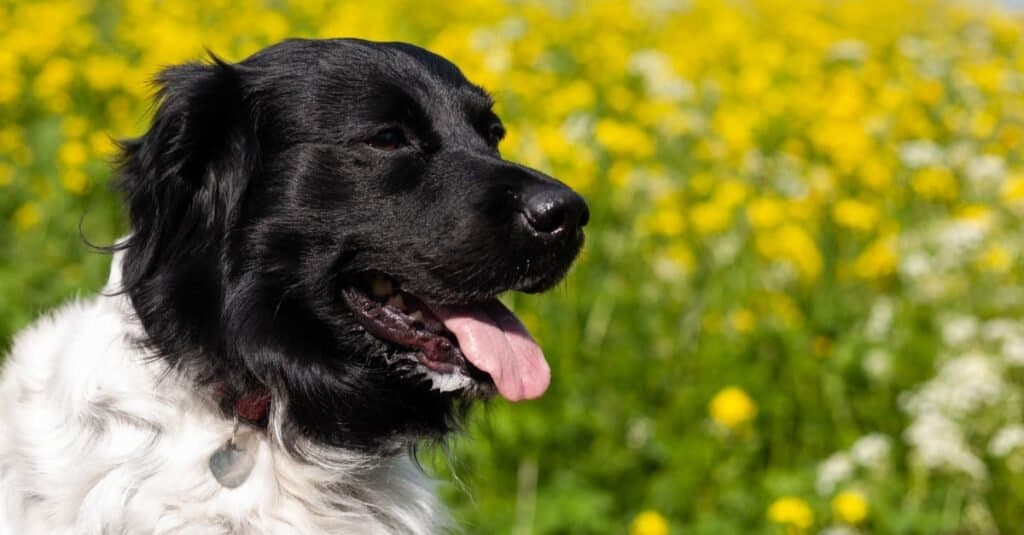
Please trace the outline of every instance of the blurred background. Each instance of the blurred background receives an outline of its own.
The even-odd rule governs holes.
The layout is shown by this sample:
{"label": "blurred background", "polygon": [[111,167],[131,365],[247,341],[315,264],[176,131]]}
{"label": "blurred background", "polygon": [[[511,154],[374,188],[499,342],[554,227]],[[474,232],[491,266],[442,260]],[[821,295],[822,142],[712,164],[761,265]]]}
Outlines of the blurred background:
{"label": "blurred background", "polygon": [[586,250],[571,277],[549,295],[507,298],[546,348],[555,378],[543,400],[513,406],[500,400],[479,409],[448,451],[429,449],[422,454],[467,533],[497,534],[1016,533],[1024,510],[1024,234],[1024,160],[1024,44],[1013,4],[892,0],[580,1],[347,2],[322,0],[0,1],[0,353],[9,347],[12,334],[41,312],[68,298],[100,289],[110,260],[81,244],[77,227],[98,244],[127,232],[119,201],[111,190],[112,139],[140,135],[147,125],[152,75],[162,66],[202,57],[207,49],[234,61],[288,36],[347,36],[414,42],[448,57],[494,93],[509,130],[503,154],[559,177],[588,197],[593,213]]}

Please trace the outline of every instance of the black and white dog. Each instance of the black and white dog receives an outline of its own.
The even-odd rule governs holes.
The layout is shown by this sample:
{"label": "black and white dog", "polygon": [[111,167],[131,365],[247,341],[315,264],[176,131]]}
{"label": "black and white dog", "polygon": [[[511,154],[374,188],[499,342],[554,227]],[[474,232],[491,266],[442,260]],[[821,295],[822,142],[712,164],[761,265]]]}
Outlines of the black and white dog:
{"label": "black and white dog", "polygon": [[488,96],[447,60],[412,45],[351,40],[290,40],[233,65],[218,61],[167,68],[159,77],[159,105],[148,133],[124,144],[119,182],[130,214],[131,235],[117,244],[109,284],[100,296],[67,305],[17,336],[0,380],[0,534],[214,533],[437,533],[449,522],[409,451],[419,441],[440,439],[456,427],[469,402],[496,392],[513,401],[539,397],[549,384],[549,368],[539,348],[513,314],[494,298],[505,291],[541,292],[561,280],[581,248],[589,210],[581,197],[561,183],[537,171],[501,159],[497,146],[505,132]]}

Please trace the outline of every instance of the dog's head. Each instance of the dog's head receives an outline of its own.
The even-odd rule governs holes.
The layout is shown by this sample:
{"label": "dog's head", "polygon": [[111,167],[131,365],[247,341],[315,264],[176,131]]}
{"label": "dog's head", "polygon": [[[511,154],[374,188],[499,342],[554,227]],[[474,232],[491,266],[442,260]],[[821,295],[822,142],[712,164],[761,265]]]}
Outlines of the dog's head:
{"label": "dog's head", "polygon": [[124,285],[155,352],[221,394],[226,412],[244,394],[266,387],[284,408],[289,428],[323,443],[373,449],[410,438],[438,437],[450,429],[465,401],[497,392],[514,401],[539,396],[548,385],[549,371],[543,355],[515,317],[495,299],[504,291],[542,292],[562,279],[581,247],[589,210],[582,198],[557,180],[501,158],[497,147],[505,131],[487,95],[447,60],[412,45],[351,40],[292,41],[271,47],[237,64],[191,64],[167,69],[159,76],[159,104],[150,130],[142,137],[125,143],[120,185],[126,196],[133,232],[125,246]]}

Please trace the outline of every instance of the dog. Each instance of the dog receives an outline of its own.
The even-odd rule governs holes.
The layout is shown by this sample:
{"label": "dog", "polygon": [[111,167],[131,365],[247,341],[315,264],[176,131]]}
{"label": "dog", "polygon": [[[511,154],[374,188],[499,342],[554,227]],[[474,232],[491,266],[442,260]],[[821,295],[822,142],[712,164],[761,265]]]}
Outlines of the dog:
{"label": "dog", "polygon": [[495,298],[506,291],[542,292],[561,281],[581,249],[589,213],[585,200],[559,180],[502,158],[497,147],[505,132],[487,93],[438,55],[409,44],[337,39],[284,41],[235,64],[212,59],[164,69],[157,77],[157,103],[151,125],[143,136],[122,143],[117,185],[123,194],[132,230],[114,245],[110,280],[99,296],[67,304],[16,336],[0,380],[0,534],[75,533],[428,534],[448,530],[452,523],[414,457],[416,444],[441,441],[458,428],[472,402],[499,394],[512,401],[537,398],[547,389],[551,372],[541,350],[517,318]]}

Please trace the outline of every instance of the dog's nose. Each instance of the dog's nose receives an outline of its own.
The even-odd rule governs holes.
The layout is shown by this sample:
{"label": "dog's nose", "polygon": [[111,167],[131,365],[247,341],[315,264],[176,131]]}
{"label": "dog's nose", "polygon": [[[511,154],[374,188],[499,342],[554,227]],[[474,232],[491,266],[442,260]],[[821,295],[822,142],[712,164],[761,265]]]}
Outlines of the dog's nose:
{"label": "dog's nose", "polygon": [[532,229],[541,235],[553,235],[568,232],[574,232],[579,228],[585,226],[589,219],[589,209],[583,198],[572,190],[560,185],[551,185],[528,193],[524,200],[523,212],[527,222]]}

